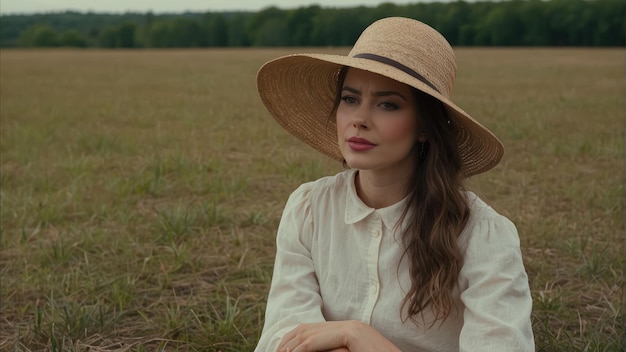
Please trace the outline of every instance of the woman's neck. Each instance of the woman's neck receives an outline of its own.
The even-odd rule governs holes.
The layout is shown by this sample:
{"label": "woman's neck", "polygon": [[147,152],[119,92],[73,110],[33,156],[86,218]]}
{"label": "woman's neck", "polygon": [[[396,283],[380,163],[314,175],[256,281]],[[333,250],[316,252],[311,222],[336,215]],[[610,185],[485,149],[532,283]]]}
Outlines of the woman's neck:
{"label": "woman's neck", "polygon": [[410,174],[400,175],[396,173],[382,172],[375,170],[359,170],[356,176],[355,185],[357,193],[361,200],[369,207],[377,209],[390,206],[400,201],[405,198],[407,190],[407,184],[410,178]]}

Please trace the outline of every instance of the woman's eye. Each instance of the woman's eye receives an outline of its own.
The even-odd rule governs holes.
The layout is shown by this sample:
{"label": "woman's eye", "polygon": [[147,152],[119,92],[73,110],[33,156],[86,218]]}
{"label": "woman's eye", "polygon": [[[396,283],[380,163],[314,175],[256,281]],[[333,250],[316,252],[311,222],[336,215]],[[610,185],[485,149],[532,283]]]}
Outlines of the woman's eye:
{"label": "woman's eye", "polygon": [[355,98],[351,96],[345,96],[341,98],[345,103],[352,104],[357,102],[356,98]]}
{"label": "woman's eye", "polygon": [[383,109],[388,110],[397,110],[398,108],[399,107],[395,104],[390,102],[381,102],[383,103],[379,104]]}

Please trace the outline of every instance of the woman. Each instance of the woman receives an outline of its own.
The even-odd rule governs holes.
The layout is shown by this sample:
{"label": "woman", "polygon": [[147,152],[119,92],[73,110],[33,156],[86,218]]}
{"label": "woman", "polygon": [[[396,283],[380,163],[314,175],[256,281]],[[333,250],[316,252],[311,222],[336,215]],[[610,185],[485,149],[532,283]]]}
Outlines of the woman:
{"label": "woman", "polygon": [[373,23],[362,34],[348,56],[313,54],[290,55],[268,62],[260,70],[256,79],[262,100],[276,121],[294,136],[347,166],[344,172],[301,185],[288,199],[278,231],[276,260],[263,331],[256,351],[534,351],[530,317],[532,302],[515,226],[463,187],[463,178],[492,169],[503,156],[501,141],[449,99],[456,72],[454,53],[445,38],[422,22],[404,18],[388,18]]}

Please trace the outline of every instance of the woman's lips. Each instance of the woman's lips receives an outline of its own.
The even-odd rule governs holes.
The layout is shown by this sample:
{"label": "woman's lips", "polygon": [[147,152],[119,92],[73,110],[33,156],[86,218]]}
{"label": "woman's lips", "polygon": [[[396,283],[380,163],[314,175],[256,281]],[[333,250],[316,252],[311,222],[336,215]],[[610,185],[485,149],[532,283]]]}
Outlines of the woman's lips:
{"label": "woman's lips", "polygon": [[377,145],[364,138],[354,137],[352,137],[347,140],[348,145],[351,149],[355,151],[366,151],[371,149],[375,147]]}

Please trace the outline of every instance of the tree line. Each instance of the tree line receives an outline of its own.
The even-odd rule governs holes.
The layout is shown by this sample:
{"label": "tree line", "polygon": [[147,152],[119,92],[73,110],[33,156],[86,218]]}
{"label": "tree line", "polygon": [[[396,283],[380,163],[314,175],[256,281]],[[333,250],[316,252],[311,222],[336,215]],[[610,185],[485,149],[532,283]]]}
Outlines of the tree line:
{"label": "tree line", "polygon": [[170,14],[139,13],[109,14],[69,12],[23,15],[0,15],[0,47],[81,47],[126,48],[285,46],[351,46],[364,28],[377,19],[392,16],[403,16],[421,20],[441,32],[453,46],[623,46],[625,42],[625,0],[511,0],[500,2],[482,1],[470,3],[463,1],[444,3],[437,2],[400,5],[385,3],[375,7],[325,8],[317,5],[292,9],[266,8],[257,12],[217,12]]}

